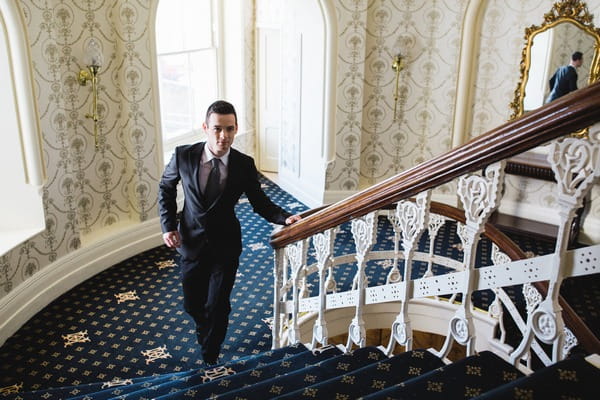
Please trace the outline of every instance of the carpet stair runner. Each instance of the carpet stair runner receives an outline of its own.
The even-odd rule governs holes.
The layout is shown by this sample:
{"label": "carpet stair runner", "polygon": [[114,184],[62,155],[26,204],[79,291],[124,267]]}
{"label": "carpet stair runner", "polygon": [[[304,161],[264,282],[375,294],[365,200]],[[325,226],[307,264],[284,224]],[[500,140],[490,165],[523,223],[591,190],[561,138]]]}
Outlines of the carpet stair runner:
{"label": "carpet stair runner", "polygon": [[192,378],[198,378],[208,380],[214,379],[214,375],[218,375],[220,371],[226,370],[230,373],[237,373],[253,369],[259,366],[291,357],[298,354],[312,354],[304,345],[298,344],[256,355],[246,357],[222,364],[214,368],[205,368],[162,375],[129,379],[117,379],[111,382],[104,382],[34,391],[0,396],[0,399],[29,400],[39,399],[52,400],[68,399],[75,400],[90,398],[97,400],[114,398],[116,396],[123,396],[129,393],[169,382],[177,382]]}
{"label": "carpet stair runner", "polygon": [[299,344],[221,364],[215,367],[133,379],[90,384],[23,393],[3,395],[0,399],[70,399],[74,400],[125,399],[202,399],[207,398],[230,399],[358,399],[451,399],[474,398],[481,400],[500,399],[597,399],[600,379],[600,357],[591,355],[594,365],[581,356],[575,356],[526,376],[496,355],[487,351],[447,364],[426,350],[413,350],[388,358],[379,347],[359,348],[346,355],[334,345],[313,352]]}

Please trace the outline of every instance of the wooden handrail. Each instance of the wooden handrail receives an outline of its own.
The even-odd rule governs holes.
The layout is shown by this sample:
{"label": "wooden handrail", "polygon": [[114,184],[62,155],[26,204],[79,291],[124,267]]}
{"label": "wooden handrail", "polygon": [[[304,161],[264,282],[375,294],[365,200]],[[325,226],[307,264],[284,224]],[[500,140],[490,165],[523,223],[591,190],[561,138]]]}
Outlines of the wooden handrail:
{"label": "wooden handrail", "polygon": [[271,236],[271,246],[276,249],[326,230],[400,200],[414,196],[421,192],[441,185],[470,172],[481,169],[490,164],[516,155],[554,139],[585,128],[600,120],[600,82],[573,92],[486,133],[457,148],[402,172],[382,182],[316,212],[292,225],[283,228]]}
{"label": "wooden handrail", "polygon": [[[588,127],[600,120],[600,82],[578,91],[573,92],[486,133],[457,148],[414,167],[356,194],[334,204],[305,212],[302,220],[276,232],[271,236],[271,246],[276,249],[339,225],[352,219],[357,218],[401,200],[414,196],[421,192],[441,185],[470,172],[483,168],[492,163],[517,155],[554,139]],[[562,297],[560,303],[566,323],[573,331],[587,352],[600,352],[600,341]],[[544,296],[547,289],[547,283],[537,282],[536,286]],[[512,257],[522,258],[515,253]]]}

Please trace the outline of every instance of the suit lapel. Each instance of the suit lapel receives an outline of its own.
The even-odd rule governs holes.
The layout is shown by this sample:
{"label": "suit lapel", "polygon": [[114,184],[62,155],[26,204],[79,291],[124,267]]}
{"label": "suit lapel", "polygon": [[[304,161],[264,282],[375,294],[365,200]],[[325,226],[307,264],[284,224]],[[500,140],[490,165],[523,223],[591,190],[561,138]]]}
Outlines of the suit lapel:
{"label": "suit lapel", "polygon": [[239,159],[237,151],[232,148],[230,151],[227,169],[227,177],[225,185],[222,194],[230,191],[231,187],[236,187],[237,185],[238,175],[240,170],[239,167]]}
{"label": "suit lapel", "polygon": [[189,157],[188,159],[190,175],[190,184],[197,192],[199,197],[203,199],[203,194],[200,188],[200,174],[201,158],[204,146],[204,142],[199,142],[189,153]]}

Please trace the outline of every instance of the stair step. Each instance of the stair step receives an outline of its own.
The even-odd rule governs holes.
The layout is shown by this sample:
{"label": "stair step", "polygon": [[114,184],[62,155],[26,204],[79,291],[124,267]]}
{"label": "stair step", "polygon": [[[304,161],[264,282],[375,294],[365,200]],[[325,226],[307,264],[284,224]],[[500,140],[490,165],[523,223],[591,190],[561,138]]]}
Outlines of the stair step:
{"label": "stair step", "polygon": [[128,387],[134,385],[143,385],[149,383],[153,383],[172,376],[181,376],[189,373],[189,370],[165,375],[157,375],[127,379],[116,378],[108,382],[97,382],[79,385],[54,388],[4,395],[0,398],[3,400],[37,400],[41,399],[48,400],[61,400],[67,398],[78,398],[87,394],[96,393],[106,390],[118,390],[119,388]]}
{"label": "stair step", "polygon": [[598,383],[600,379],[600,368],[591,364],[582,356],[576,356],[564,360],[516,380],[493,389],[476,398],[478,400],[489,400],[513,398],[549,399],[553,398],[570,399],[598,399]]}
{"label": "stair step", "polygon": [[487,391],[524,376],[520,371],[490,351],[484,351],[476,355],[460,360],[383,390],[364,396],[365,400],[397,398],[408,399],[447,399],[470,398],[481,395]]}
{"label": "stair step", "polygon": [[437,399],[474,398],[478,400],[493,400],[509,398],[564,398],[597,399],[597,383],[600,379],[600,367],[582,356],[575,356],[525,376],[517,369],[492,352],[486,351],[447,365],[427,350],[414,350],[389,358],[377,347],[360,348],[348,354],[332,346],[311,352],[303,345],[299,344],[225,363],[210,369],[199,369],[119,381],[95,383],[6,395],[0,395],[0,399],[101,400],[140,400],[144,399],[171,400],[184,398],[255,399],[300,399],[304,398],[349,399],[357,398],[366,399]]}
{"label": "stair step", "polygon": [[308,351],[280,360],[232,375],[226,376],[204,383],[200,380],[196,380],[192,378],[180,385],[164,386],[155,389],[150,388],[152,398],[157,400],[180,399],[183,393],[187,393],[192,398],[207,398],[233,390],[240,388],[246,385],[252,385],[281,374],[287,371],[293,371],[300,368],[317,363],[332,357],[339,356],[342,352],[337,348],[332,346],[322,351],[316,352]]}
{"label": "stair step", "polygon": [[377,362],[358,369],[352,372],[323,381],[289,393],[276,398],[279,400],[284,399],[321,398],[325,399],[346,398],[350,399],[369,394],[386,388],[445,365],[440,359],[428,351],[424,350],[412,350]]}
{"label": "stair step", "polygon": [[[61,387],[0,396],[1,400],[37,400],[41,399],[50,400],[60,400],[64,399],[77,400],[88,398],[93,394],[93,400],[100,400],[107,399],[117,396],[123,396],[129,393],[172,382],[183,381],[189,377],[195,375],[204,376],[206,368],[190,370],[173,373],[128,379],[116,379],[110,382],[99,382],[74,386]],[[273,350],[256,355],[252,355],[228,362],[221,365],[233,369],[236,373],[254,368],[258,365],[267,364],[297,354],[310,351],[302,344],[295,344],[284,348]]]}
{"label": "stair step", "polygon": [[[296,356],[305,354],[310,355],[310,351],[302,344],[298,344],[284,348],[271,351],[218,365],[217,366],[196,371],[192,374],[176,379],[160,382],[154,385],[131,388],[125,393],[118,394],[119,399],[138,399],[150,397],[154,398],[172,392],[176,392],[182,389],[190,386],[213,382],[224,377],[242,373],[258,367]],[[94,396],[94,400],[107,399],[114,397],[112,396],[98,398]],[[81,400],[79,399],[69,399],[72,400]]]}
{"label": "stair step", "polygon": [[217,398],[226,400],[231,399],[241,400],[246,399],[264,399],[271,398],[300,389],[308,385],[314,384],[353,371],[366,365],[380,361],[387,358],[383,352],[375,347],[364,347],[356,350],[351,353],[340,355],[314,365],[307,366],[301,369],[282,374],[271,379],[265,380],[259,383],[222,394]]}

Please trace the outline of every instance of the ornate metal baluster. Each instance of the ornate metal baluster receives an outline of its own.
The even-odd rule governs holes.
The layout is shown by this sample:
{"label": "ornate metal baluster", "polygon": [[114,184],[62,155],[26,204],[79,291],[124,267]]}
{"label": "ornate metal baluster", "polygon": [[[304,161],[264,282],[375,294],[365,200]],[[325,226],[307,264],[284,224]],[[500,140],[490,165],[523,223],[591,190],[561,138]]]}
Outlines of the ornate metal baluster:
{"label": "ornate metal baluster", "polygon": [[462,304],[450,321],[448,334],[445,343],[437,355],[441,357],[447,357],[454,339],[460,344],[466,346],[466,356],[474,355],[474,329],[472,317],[472,305],[471,296],[474,289],[474,264],[477,245],[484,227],[485,223],[491,214],[498,206],[500,195],[500,185],[504,177],[504,161],[488,166],[485,170],[483,176],[475,175],[470,175],[460,178],[458,186],[458,193],[465,211],[466,222],[465,227],[467,233],[465,243],[463,263],[465,267],[464,285],[462,292]]}
{"label": "ornate metal baluster", "polygon": [[[290,288],[289,289],[290,271],[288,257],[285,256],[285,249],[280,249],[282,253],[281,254],[283,267],[282,270],[282,281],[281,285],[283,292],[281,295],[281,300],[283,303],[287,302],[289,294]],[[289,316],[285,313],[281,315],[282,319],[282,323],[280,324],[280,328],[279,337],[282,338],[287,330],[289,325]]]}
{"label": "ornate metal baluster", "polygon": [[422,278],[433,276],[433,269],[432,271],[435,245],[435,240],[439,231],[441,227],[445,224],[446,218],[438,214],[434,214],[430,213],[428,223],[429,247],[429,259],[427,269]]}
{"label": "ornate metal baluster", "polygon": [[375,239],[377,219],[375,217],[375,213],[371,213],[366,216],[351,221],[351,230],[355,243],[356,249],[357,271],[355,281],[357,286],[356,291],[356,313],[349,327],[349,333],[345,351],[350,351],[352,347],[352,343],[356,344],[360,347],[365,347],[366,333],[362,316],[365,302],[365,289],[368,284],[367,278],[365,272],[365,257],[370,250],[373,244]]}
{"label": "ornate metal baluster", "polygon": [[401,231],[400,224],[396,215],[396,210],[390,210],[387,215],[387,217],[391,224],[394,232],[394,256],[393,263],[392,267],[389,272],[386,279],[386,284],[389,284],[399,282],[402,280],[402,275],[398,268],[398,264],[400,256],[400,251]]}
{"label": "ornate metal baluster", "polygon": [[538,306],[528,320],[528,330],[523,340],[519,346],[511,355],[511,362],[516,364],[521,355],[528,349],[534,335],[543,342],[552,345],[552,362],[556,362],[564,357],[564,344],[565,338],[564,323],[558,301],[560,286],[564,277],[565,260],[569,237],[569,230],[576,212],[582,205],[584,198],[592,187],[592,183],[600,176],[600,125],[596,124],[590,130],[590,139],[567,138],[553,142],[550,147],[548,158],[554,172],[557,183],[557,200],[560,220],[550,282],[547,296]]}
{"label": "ornate metal baluster", "polygon": [[[516,306],[508,294],[501,288],[494,288],[495,298],[488,310],[490,316],[498,320],[498,326],[500,330],[500,337],[498,340],[502,352],[509,352],[513,349],[505,343],[506,337],[506,331],[504,327],[503,318],[505,308],[515,324],[517,329],[523,332],[526,330],[526,323],[522,318]],[[511,259],[504,253],[500,251],[496,244],[492,244],[492,260],[494,265],[499,265],[511,262]],[[529,288],[533,288],[534,291],[539,294],[530,284],[523,285],[523,293],[527,301],[528,307],[528,313],[531,306],[533,310],[539,303],[539,301],[533,306],[534,301]],[[533,350],[544,364],[549,364],[550,361],[539,344],[534,340],[531,345],[531,350]],[[522,358],[527,361],[527,366],[531,368],[531,359],[530,354],[528,351]],[[539,299],[541,302],[541,295]]]}
{"label": "ornate metal baluster", "polygon": [[325,282],[325,288],[327,292],[336,293],[337,291],[337,284],[334,277],[333,272],[333,266],[329,266],[328,271],[327,278]]}
{"label": "ornate metal baluster", "polygon": [[275,252],[273,273],[274,277],[274,295],[273,312],[272,335],[273,338],[272,343],[272,349],[279,348],[281,343],[281,336],[282,318],[281,305],[283,300],[281,290],[282,292],[283,283],[284,255],[284,249],[277,249]]}
{"label": "ornate metal baluster", "polygon": [[289,340],[290,343],[296,343],[300,341],[300,334],[298,320],[300,293],[300,281],[305,275],[305,270],[307,254],[306,243],[305,239],[285,247],[285,254],[289,262],[291,269],[291,277],[293,284],[293,305],[291,325],[288,330]]}
{"label": "ornate metal baluster", "polygon": [[306,274],[303,274],[302,277],[299,282],[299,297],[300,299],[309,297],[310,293],[309,285],[308,283]]}
{"label": "ornate metal baluster", "polygon": [[424,231],[428,221],[431,192],[427,191],[419,194],[414,203],[410,201],[401,201],[397,204],[395,216],[393,222],[397,224],[402,235],[402,244],[404,252],[405,265],[404,272],[404,279],[405,285],[402,295],[400,312],[392,325],[390,341],[386,350],[387,354],[391,356],[396,342],[405,347],[406,351],[412,350],[412,330],[408,310],[408,305],[409,301],[412,296],[412,280],[411,275],[413,255],[415,251],[420,237]]}
{"label": "ornate metal baluster", "polygon": [[[329,262],[329,266],[327,270],[327,278],[325,282],[325,288],[327,293],[337,293],[337,283],[335,279],[333,271],[334,269],[334,264]],[[335,246],[335,237],[340,230],[339,226],[332,229],[332,246]],[[333,256],[333,249],[332,251],[332,258]]]}
{"label": "ornate metal baluster", "polygon": [[[468,246],[469,240],[469,235],[465,225],[460,222],[456,222],[456,231],[457,235],[461,241],[460,245],[459,250],[463,252],[463,263],[460,268],[456,268],[456,272],[463,271],[465,268],[466,262],[465,264],[464,249]],[[450,303],[454,303],[459,293],[453,293],[448,300]]]}
{"label": "ornate metal baluster", "polygon": [[564,329],[563,334],[564,332],[563,346],[561,350],[562,352],[562,357],[563,359],[567,357],[570,353],[571,349],[578,345],[579,343],[576,337],[573,333],[569,328],[565,326]]}
{"label": "ornate metal baluster", "polygon": [[[502,304],[500,300],[499,295],[500,288],[493,288],[494,296],[494,301],[490,305],[488,309],[490,316],[498,321],[498,328],[500,332],[500,336],[499,340],[501,343],[505,343],[506,337],[506,330],[504,325],[503,316],[504,312]],[[492,263],[495,265],[500,265],[511,261],[507,254],[501,252],[497,245],[494,242],[492,245]]]}
{"label": "ornate metal baluster", "polygon": [[334,228],[313,236],[313,245],[316,251],[316,256],[319,275],[319,313],[313,329],[312,349],[319,343],[325,346],[328,344],[328,335],[327,326],[325,318],[327,287],[325,276],[327,270],[332,273],[331,269],[334,241],[337,230]]}

